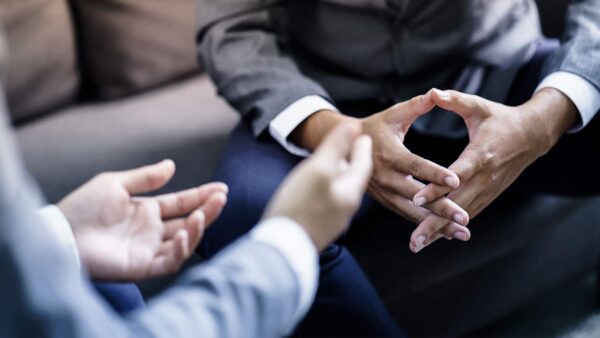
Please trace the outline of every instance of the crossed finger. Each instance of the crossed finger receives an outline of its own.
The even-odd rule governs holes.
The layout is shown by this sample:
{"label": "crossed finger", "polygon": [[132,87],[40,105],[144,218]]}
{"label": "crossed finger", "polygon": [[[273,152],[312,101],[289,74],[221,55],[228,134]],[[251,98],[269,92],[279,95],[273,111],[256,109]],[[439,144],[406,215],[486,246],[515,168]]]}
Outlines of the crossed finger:
{"label": "crossed finger", "polygon": [[[401,174],[393,170],[389,170],[380,175],[376,180],[380,186],[390,192],[395,193],[403,197],[409,201],[413,201],[413,196],[424,188],[424,184],[416,180],[410,175]],[[466,226],[469,221],[469,214],[453,201],[445,197],[443,197],[422,205],[413,205],[417,207],[422,207],[429,210],[435,214],[447,219],[452,220],[461,225]]]}
{"label": "crossed finger", "polygon": [[[411,249],[415,254],[438,239],[434,238],[435,234],[448,225],[448,221],[435,215],[430,215],[416,228],[411,237]],[[475,176],[474,178],[466,183],[458,189],[450,194],[448,197],[464,207],[468,210],[472,210],[472,206],[478,201],[483,189],[485,189],[482,176]],[[469,233],[465,235],[468,241],[470,237],[470,233]],[[471,216],[475,215],[472,211]]]}

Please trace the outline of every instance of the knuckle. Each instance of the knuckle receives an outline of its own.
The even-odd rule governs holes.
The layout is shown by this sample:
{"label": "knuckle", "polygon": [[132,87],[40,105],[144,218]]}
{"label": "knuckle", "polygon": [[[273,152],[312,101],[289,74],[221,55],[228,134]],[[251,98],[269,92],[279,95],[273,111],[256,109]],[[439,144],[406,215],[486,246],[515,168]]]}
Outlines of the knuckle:
{"label": "knuckle", "polygon": [[412,176],[419,177],[422,172],[422,166],[419,160],[412,160],[409,164],[407,168],[409,172]]}
{"label": "knuckle", "polygon": [[375,154],[375,160],[378,162],[386,164],[390,163],[392,161],[392,157],[388,152],[384,151],[380,151]]}
{"label": "knuckle", "polygon": [[426,228],[426,232],[430,234],[431,235],[437,232],[443,226],[442,221],[438,220],[430,223]]}
{"label": "knuckle", "polygon": [[450,205],[446,202],[441,208],[441,215],[447,218],[451,218],[453,215],[454,211],[451,205]]}
{"label": "knuckle", "polygon": [[446,237],[451,237],[453,236],[453,232],[450,226],[445,226],[441,228],[439,232],[445,236]]}
{"label": "knuckle", "polygon": [[372,180],[378,185],[382,187],[387,187],[390,182],[389,183],[388,175],[386,175],[386,172],[382,170],[378,170],[376,174],[373,175]]}
{"label": "knuckle", "polygon": [[185,201],[181,196],[177,196],[175,199],[177,211],[180,212],[181,212],[185,211],[186,207]]}
{"label": "knuckle", "polygon": [[148,187],[154,187],[160,184],[161,181],[163,177],[163,175],[159,174],[154,174],[148,173],[144,175],[144,179]]}
{"label": "knuckle", "polygon": [[458,177],[461,184],[467,181],[468,177],[466,172],[464,171],[459,171],[461,172],[456,172],[456,174]]}
{"label": "knuckle", "polygon": [[461,96],[463,94],[454,90],[445,90],[448,96],[448,100],[453,102],[457,102],[460,101],[460,98]]}
{"label": "knuckle", "polygon": [[480,99],[476,100],[475,99],[474,106],[477,111],[485,116],[489,116],[493,110],[489,109],[489,105],[486,100]]}
{"label": "knuckle", "polygon": [[481,153],[480,159],[481,157],[481,166],[484,167],[493,167],[496,163],[496,159],[497,157],[494,151],[490,150],[486,150]]}

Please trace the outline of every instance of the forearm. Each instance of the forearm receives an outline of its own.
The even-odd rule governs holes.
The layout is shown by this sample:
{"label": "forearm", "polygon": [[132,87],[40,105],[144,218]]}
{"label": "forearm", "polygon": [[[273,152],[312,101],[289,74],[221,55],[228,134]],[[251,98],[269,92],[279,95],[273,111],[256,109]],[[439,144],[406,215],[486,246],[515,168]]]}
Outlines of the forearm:
{"label": "forearm", "polygon": [[[308,264],[309,272],[299,276],[289,255],[276,246],[268,245],[263,234],[261,239],[247,236],[232,245],[212,260],[188,272],[178,284],[164,295],[149,303],[148,310],[142,310],[132,315],[131,319],[135,326],[149,332],[148,336],[211,337],[279,337],[290,333],[310,305],[316,286],[318,272],[316,250],[310,242],[308,251],[303,251],[302,247],[298,247],[296,258]],[[299,277],[307,277],[311,288],[302,296],[303,281]],[[270,235],[274,235],[273,228],[264,230]],[[288,245],[288,249],[293,249],[294,245]]]}

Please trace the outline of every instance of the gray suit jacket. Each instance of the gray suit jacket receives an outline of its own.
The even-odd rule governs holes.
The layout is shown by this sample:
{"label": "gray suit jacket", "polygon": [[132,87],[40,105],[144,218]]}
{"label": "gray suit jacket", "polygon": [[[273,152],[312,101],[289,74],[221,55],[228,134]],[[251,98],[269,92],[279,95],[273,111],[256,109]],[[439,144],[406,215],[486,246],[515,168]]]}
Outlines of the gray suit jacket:
{"label": "gray suit jacket", "polygon": [[[473,0],[251,0],[200,0],[200,15],[199,54],[207,70],[217,85],[220,93],[251,123],[257,135],[264,131],[272,119],[290,104],[306,95],[319,95],[339,104],[355,101],[374,101],[386,106],[423,93],[433,87],[450,88],[481,95],[493,100],[503,100],[516,72],[531,55],[533,42],[541,37],[539,19],[535,2],[531,0],[502,0],[495,1]],[[600,88],[600,32],[600,0],[579,0],[572,3],[569,13],[569,24],[564,36],[564,43],[548,62],[545,73],[563,70],[578,74]],[[463,123],[453,114],[428,114],[417,122],[416,128],[442,135],[452,134],[452,124],[458,124],[464,133]]]}
{"label": "gray suit jacket", "polygon": [[[298,282],[288,263],[275,248],[246,238],[239,241],[209,263],[193,269],[163,295],[150,302],[148,307],[133,313],[127,318],[118,317],[91,289],[82,273],[51,239],[51,234],[35,216],[34,210],[41,205],[42,198],[25,173],[8,124],[0,89],[0,266],[2,270],[0,280],[0,337],[157,337],[277,337],[286,333],[297,314],[300,290]],[[0,43],[0,65],[2,48]]]}

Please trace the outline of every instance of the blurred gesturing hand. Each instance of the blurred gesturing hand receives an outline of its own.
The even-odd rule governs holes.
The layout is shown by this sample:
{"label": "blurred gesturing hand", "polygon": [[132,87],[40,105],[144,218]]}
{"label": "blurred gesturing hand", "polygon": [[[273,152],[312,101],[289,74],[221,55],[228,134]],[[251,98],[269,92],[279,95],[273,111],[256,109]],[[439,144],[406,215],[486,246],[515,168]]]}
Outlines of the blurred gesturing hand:
{"label": "blurred gesturing hand", "polygon": [[[538,158],[548,152],[573,122],[576,112],[573,105],[563,94],[553,90],[543,90],[528,102],[518,107],[510,107],[475,96],[453,91],[440,91],[434,89],[428,94],[439,107],[457,113],[464,119],[468,129],[470,142],[458,159],[449,168],[461,178],[461,186],[456,190],[434,185],[429,185],[414,196],[415,205],[437,200],[449,193],[448,197],[466,209],[471,217],[475,217],[504,191],[508,186],[512,184],[525,169]],[[449,222],[429,215],[411,235],[410,249],[416,253],[442,236],[437,232]]]}
{"label": "blurred gesturing hand", "polygon": [[282,184],[267,208],[264,218],[280,216],[290,218],[302,226],[313,241],[318,250],[322,250],[346,230],[352,216],[359,206],[365,191],[372,167],[372,142],[368,136],[357,136],[360,132],[356,126],[349,124],[342,124],[334,129],[325,139],[313,155],[295,168]]}
{"label": "blurred gesturing hand", "polygon": [[154,191],[164,186],[174,176],[175,166],[172,161],[167,160],[157,164],[128,171],[101,174],[65,198],[58,205],[72,227],[82,262],[94,279],[129,281],[155,277],[175,272],[189,256],[202,238],[205,228],[217,218],[226,202],[227,186],[221,183],[215,183],[176,193],[153,197],[132,197],[132,195]]}

